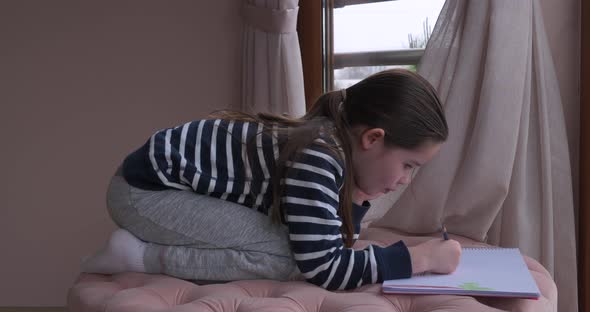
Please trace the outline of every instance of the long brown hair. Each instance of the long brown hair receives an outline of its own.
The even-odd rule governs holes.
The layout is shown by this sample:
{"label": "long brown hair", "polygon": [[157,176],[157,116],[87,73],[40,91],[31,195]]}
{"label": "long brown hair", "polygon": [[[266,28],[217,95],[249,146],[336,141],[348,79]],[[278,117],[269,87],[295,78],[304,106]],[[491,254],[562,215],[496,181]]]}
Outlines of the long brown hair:
{"label": "long brown hair", "polygon": [[390,147],[398,147],[406,149],[415,149],[427,142],[444,142],[448,136],[448,128],[441,103],[434,89],[424,78],[413,72],[402,69],[391,69],[374,74],[346,89],[326,93],[319,97],[312,107],[303,117],[295,118],[264,113],[253,115],[239,112],[221,111],[211,116],[219,118],[263,123],[265,131],[271,130],[273,124],[289,129],[288,144],[283,144],[272,178],[273,203],[271,213],[272,221],[281,222],[284,213],[281,208],[280,202],[281,190],[280,181],[288,169],[285,163],[318,138],[321,128],[325,129],[327,124],[332,124],[333,133],[342,146],[331,146],[335,157],[339,157],[338,148],[344,152],[344,184],[340,191],[338,212],[343,224],[341,230],[346,236],[345,247],[351,247],[353,242],[352,203],[353,179],[351,137],[352,126],[364,125],[370,128],[382,128],[385,133],[385,144]]}

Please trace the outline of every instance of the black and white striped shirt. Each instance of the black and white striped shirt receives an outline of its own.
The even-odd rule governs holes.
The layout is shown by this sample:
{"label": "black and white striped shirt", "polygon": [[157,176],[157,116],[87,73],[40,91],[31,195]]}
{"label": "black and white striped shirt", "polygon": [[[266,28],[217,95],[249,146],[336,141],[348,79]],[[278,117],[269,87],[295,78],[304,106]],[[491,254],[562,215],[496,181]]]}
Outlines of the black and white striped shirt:
{"label": "black and white striped shirt", "polygon": [[[193,121],[177,127],[158,131],[139,149],[126,158],[123,167],[123,173],[129,184],[145,189],[155,190],[169,188],[189,190],[241,204],[268,215],[273,197],[271,179],[281,150],[285,140],[276,127],[264,133],[262,124],[250,122],[211,119]],[[286,176],[281,177],[281,203],[289,233],[290,244],[299,269],[308,281],[327,289],[349,289],[389,279],[409,277],[412,271],[408,250],[402,241],[387,247],[370,246],[362,250],[355,250],[344,247],[343,236],[340,231],[342,221],[337,212],[339,204],[339,191],[344,182],[344,163],[322,143],[335,143],[327,138],[318,138],[291,161],[287,162]],[[356,240],[360,231],[360,222],[369,207],[354,205],[353,216]]]}

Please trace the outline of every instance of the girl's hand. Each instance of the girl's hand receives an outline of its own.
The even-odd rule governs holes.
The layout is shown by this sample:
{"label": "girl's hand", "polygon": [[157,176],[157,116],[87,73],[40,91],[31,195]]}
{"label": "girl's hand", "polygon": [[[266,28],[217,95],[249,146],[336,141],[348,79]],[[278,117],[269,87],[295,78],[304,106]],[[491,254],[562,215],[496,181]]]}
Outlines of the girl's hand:
{"label": "girl's hand", "polygon": [[457,241],[453,240],[433,239],[409,248],[411,258],[413,274],[425,272],[431,272],[435,273],[446,274],[454,272],[458,265],[460,260],[461,250],[461,246]]}

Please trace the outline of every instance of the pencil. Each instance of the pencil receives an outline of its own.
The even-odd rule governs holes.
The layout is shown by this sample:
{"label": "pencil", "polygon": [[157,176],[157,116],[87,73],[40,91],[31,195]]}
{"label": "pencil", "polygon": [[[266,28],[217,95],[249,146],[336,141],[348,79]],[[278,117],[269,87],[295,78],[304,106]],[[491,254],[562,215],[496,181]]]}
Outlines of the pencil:
{"label": "pencil", "polygon": [[445,227],[443,223],[442,227],[443,231],[443,238],[444,240],[448,240],[449,239],[446,227]]}

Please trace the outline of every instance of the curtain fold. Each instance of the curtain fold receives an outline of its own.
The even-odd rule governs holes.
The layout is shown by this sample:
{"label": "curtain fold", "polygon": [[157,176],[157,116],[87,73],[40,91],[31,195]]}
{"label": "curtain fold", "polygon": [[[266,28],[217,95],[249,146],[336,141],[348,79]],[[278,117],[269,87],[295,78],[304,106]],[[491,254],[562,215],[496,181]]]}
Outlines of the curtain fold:
{"label": "curtain fold", "polygon": [[266,112],[281,114],[286,114],[297,117],[302,116],[305,112],[305,103],[302,64],[298,38],[296,31],[296,27],[298,8],[298,0],[246,0],[242,9],[242,13],[245,23],[243,38],[242,83],[242,101],[240,110],[251,113]]}
{"label": "curtain fold", "polygon": [[500,0],[486,1],[446,0],[419,67],[419,72],[435,86],[445,107],[451,135],[435,159],[417,172],[412,183],[405,191],[387,196],[375,204],[394,206],[381,218],[369,226],[387,227],[418,234],[437,232],[443,221],[450,232],[504,247],[519,247],[523,253],[539,261],[554,277],[559,291],[559,311],[577,311],[577,280],[572,175],[561,96],[538,0]]}

